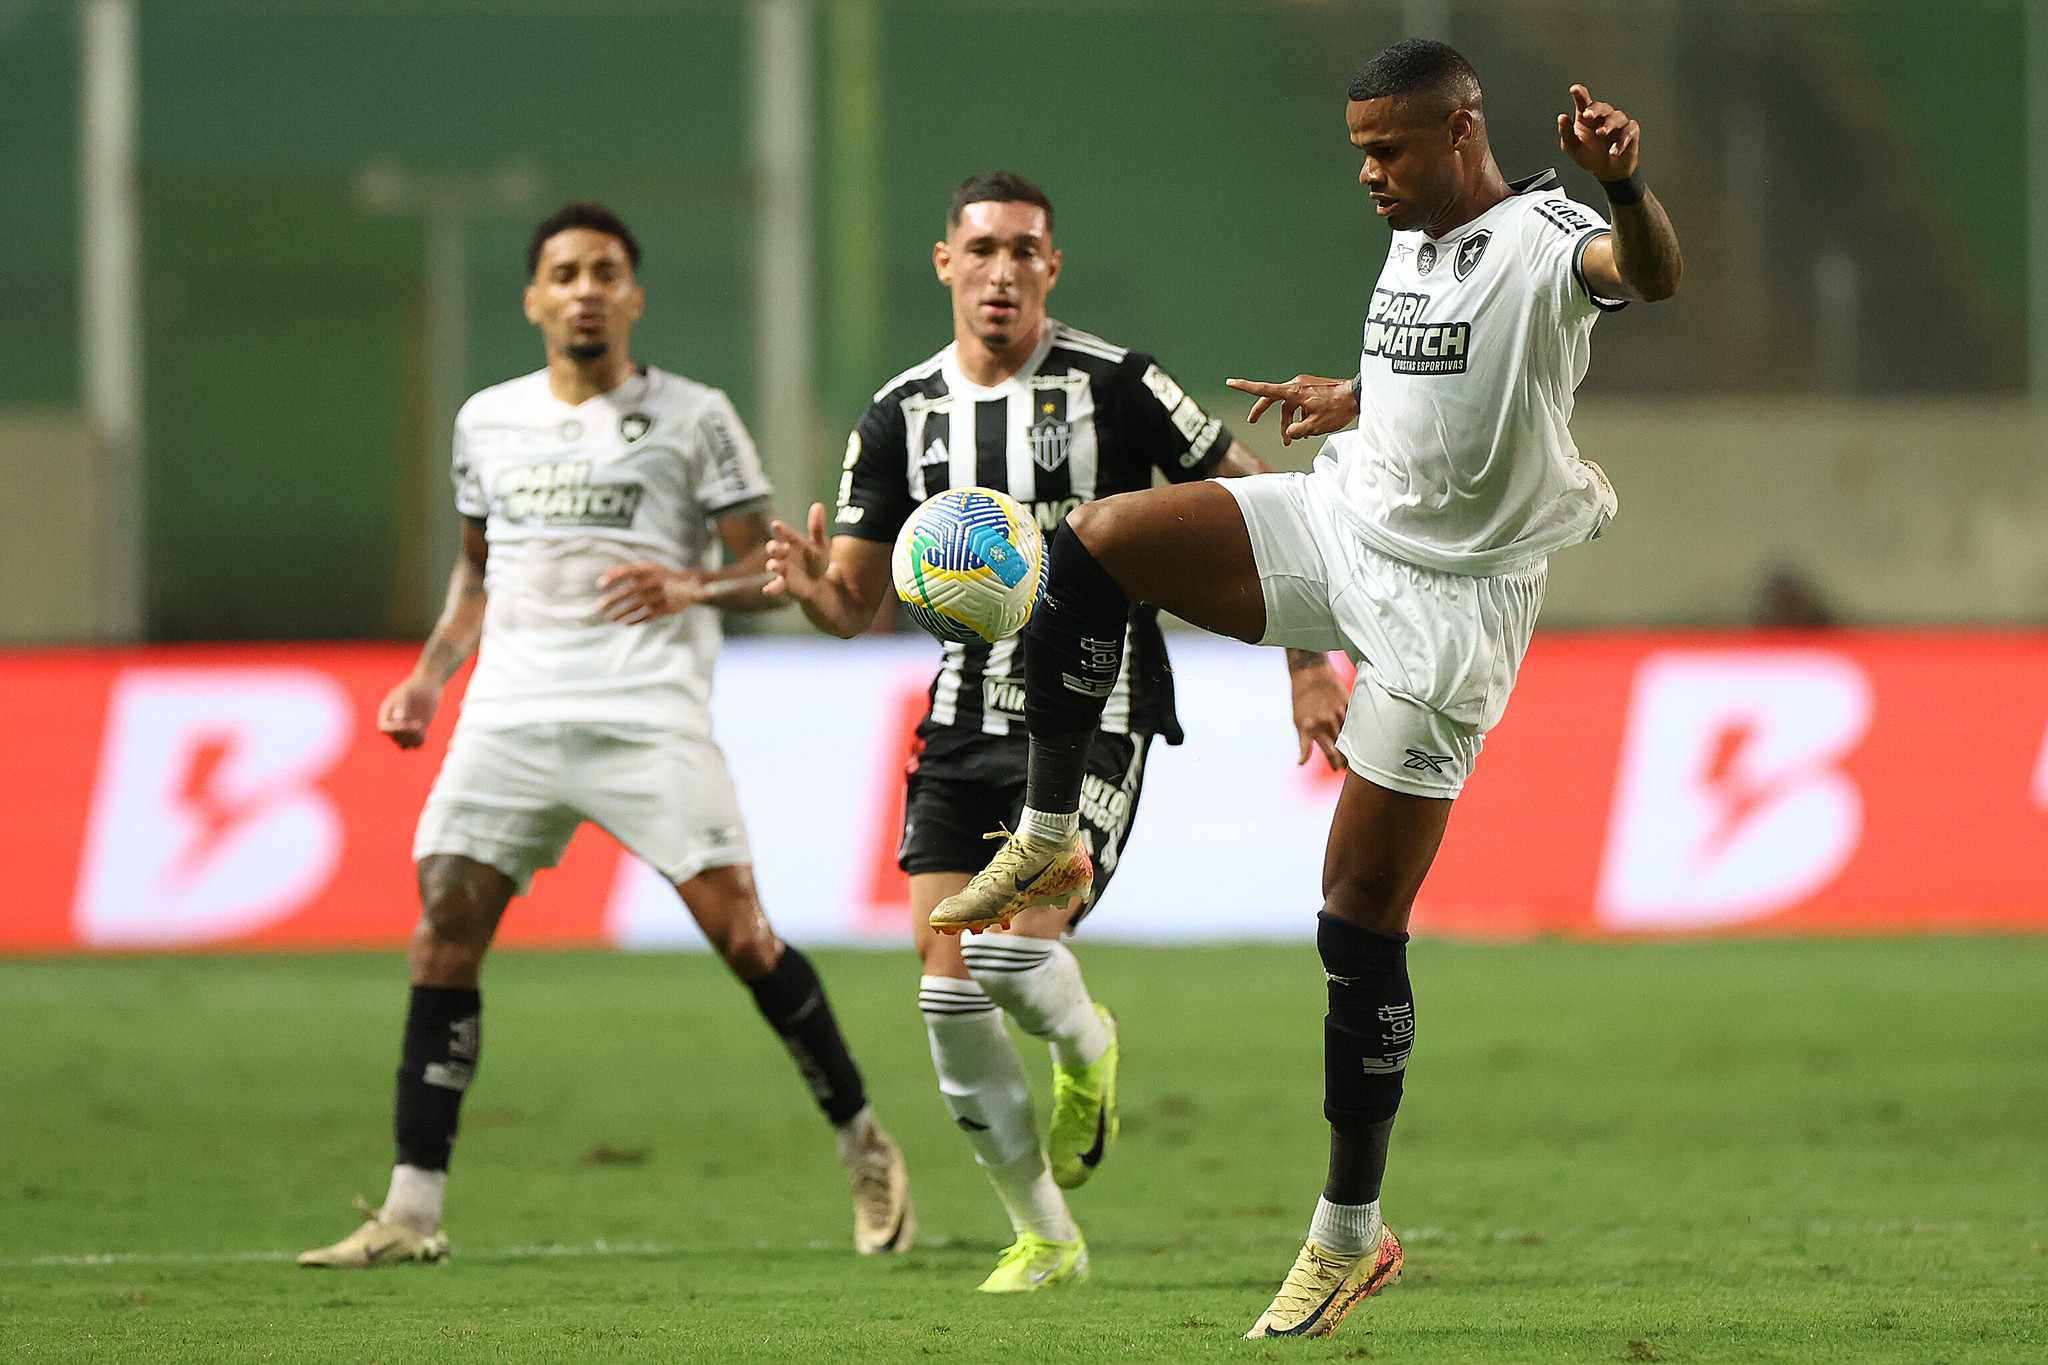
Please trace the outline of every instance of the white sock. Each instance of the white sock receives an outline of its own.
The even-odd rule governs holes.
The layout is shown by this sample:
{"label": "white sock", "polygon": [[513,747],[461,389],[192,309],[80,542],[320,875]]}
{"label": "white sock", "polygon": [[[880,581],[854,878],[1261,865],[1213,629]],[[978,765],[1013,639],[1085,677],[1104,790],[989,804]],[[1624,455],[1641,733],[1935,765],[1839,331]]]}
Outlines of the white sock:
{"label": "white sock", "polygon": [[1079,811],[1060,814],[1042,812],[1025,805],[1022,812],[1017,833],[1040,841],[1063,842],[1073,837],[1078,831]]}
{"label": "white sock", "polygon": [[1070,1068],[1090,1065],[1101,1057],[1112,1037],[1089,995],[1077,960],[1066,946],[1056,941],[990,932],[963,940],[962,955],[977,984],[1028,1034],[1048,1041],[1058,1064]]}
{"label": "white sock", "polygon": [[1000,1012],[979,985],[971,981],[925,976],[920,980],[920,998],[943,1102],[969,1139],[977,1160],[988,1173],[1016,1229],[1067,1242],[1077,1236],[1062,1194],[1050,1178],[1024,1073]]}
{"label": "white sock", "polygon": [[1061,1190],[1052,1179],[1043,1151],[1035,1150],[1023,1158],[1006,1166],[983,1165],[1010,1218],[1014,1231],[1020,1235],[1029,1232],[1053,1241],[1072,1242],[1080,1235]]}
{"label": "white sock", "polygon": [[1336,1205],[1319,1196],[1308,1235],[1332,1255],[1357,1257],[1377,1243],[1381,1225],[1379,1200],[1361,1205]]}
{"label": "white sock", "polygon": [[876,1139],[882,1131],[869,1106],[864,1107],[845,1123],[834,1127],[837,1150],[843,1165],[850,1171],[860,1164],[879,1143]]}
{"label": "white sock", "polygon": [[445,1170],[435,1171],[399,1163],[394,1168],[387,1196],[379,1212],[382,1221],[403,1225],[423,1234],[433,1233],[440,1227],[447,1174]]}

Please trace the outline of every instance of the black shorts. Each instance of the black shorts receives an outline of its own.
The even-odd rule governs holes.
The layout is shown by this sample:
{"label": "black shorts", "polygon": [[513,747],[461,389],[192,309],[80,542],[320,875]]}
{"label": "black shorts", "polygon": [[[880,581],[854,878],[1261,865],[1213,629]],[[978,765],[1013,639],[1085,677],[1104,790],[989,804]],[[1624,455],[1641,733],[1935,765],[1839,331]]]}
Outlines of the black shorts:
{"label": "black shorts", "polygon": [[[978,873],[1000,846],[984,836],[1000,828],[1014,830],[1021,816],[1028,764],[1028,741],[1022,736],[987,736],[985,742],[952,747],[944,756],[922,755],[908,777],[904,827],[898,851],[898,866],[911,875],[934,872]],[[1151,735],[1098,733],[1091,747],[1081,795],[1080,826],[1096,871],[1089,898],[1073,919],[1074,926],[1094,908],[1112,878],[1129,835],[1141,790]]]}

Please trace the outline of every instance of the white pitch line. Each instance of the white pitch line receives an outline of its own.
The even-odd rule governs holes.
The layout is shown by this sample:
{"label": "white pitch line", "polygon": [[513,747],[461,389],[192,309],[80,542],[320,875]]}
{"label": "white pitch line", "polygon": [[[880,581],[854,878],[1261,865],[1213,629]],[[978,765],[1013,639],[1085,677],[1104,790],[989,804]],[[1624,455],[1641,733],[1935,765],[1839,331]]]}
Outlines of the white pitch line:
{"label": "white pitch line", "polygon": [[[18,1259],[0,1260],[0,1269],[239,1263],[271,1263],[292,1261],[295,1254],[281,1251],[246,1251],[210,1253],[151,1253],[119,1252],[47,1255]],[[655,1243],[614,1244],[601,1241],[591,1245],[571,1245],[519,1246],[470,1250],[466,1255],[478,1259],[529,1259],[622,1256],[664,1256],[690,1252],[691,1248]],[[707,1253],[715,1249],[707,1247],[695,1249]]]}

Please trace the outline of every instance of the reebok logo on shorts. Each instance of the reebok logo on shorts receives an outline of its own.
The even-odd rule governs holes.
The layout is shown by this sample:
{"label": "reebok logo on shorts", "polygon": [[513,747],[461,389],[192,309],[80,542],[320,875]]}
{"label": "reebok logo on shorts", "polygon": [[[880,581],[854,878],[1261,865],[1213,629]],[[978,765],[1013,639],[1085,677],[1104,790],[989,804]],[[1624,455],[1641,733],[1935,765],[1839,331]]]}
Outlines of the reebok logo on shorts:
{"label": "reebok logo on shorts", "polygon": [[1408,769],[1420,771],[1425,769],[1431,773],[1440,774],[1444,772],[1444,765],[1453,761],[1453,756],[1445,755],[1433,755],[1412,748],[1405,750],[1411,756],[1403,766]]}

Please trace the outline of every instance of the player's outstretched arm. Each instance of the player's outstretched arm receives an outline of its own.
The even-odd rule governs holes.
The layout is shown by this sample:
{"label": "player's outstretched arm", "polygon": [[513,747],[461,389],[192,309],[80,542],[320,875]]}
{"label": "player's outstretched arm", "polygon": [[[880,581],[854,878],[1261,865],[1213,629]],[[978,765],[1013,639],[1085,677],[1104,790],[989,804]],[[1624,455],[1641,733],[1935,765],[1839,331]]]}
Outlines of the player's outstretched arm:
{"label": "player's outstretched arm", "polygon": [[485,580],[488,546],[481,524],[466,518],[462,530],[462,551],[451,574],[442,612],[412,672],[386,696],[378,710],[377,724],[401,749],[419,748],[438,709],[445,684],[474,651],[481,636],[486,599]]}
{"label": "player's outstretched arm", "polygon": [[1353,380],[1304,375],[1278,383],[1227,378],[1226,385],[1257,398],[1246,420],[1255,424],[1268,408],[1277,404],[1281,410],[1281,432],[1283,444],[1317,435],[1328,435],[1344,429],[1358,418],[1359,406]]}
{"label": "player's outstretched arm", "polygon": [[1575,112],[1558,116],[1560,147],[1576,164],[1600,180],[1609,197],[1612,232],[1595,239],[1585,250],[1580,264],[1588,285],[1601,297],[1653,302],[1671,298],[1679,288],[1683,260],[1675,231],[1659,200],[1643,185],[1639,175],[1641,125],[1607,102],[1594,100],[1586,86],[1570,86]]}
{"label": "player's outstretched arm", "polygon": [[890,584],[890,545],[843,535],[826,542],[826,513],[822,504],[812,504],[804,532],[777,519],[766,549],[767,595],[784,595],[796,601],[812,624],[825,633],[842,638],[856,637],[872,625]]}

